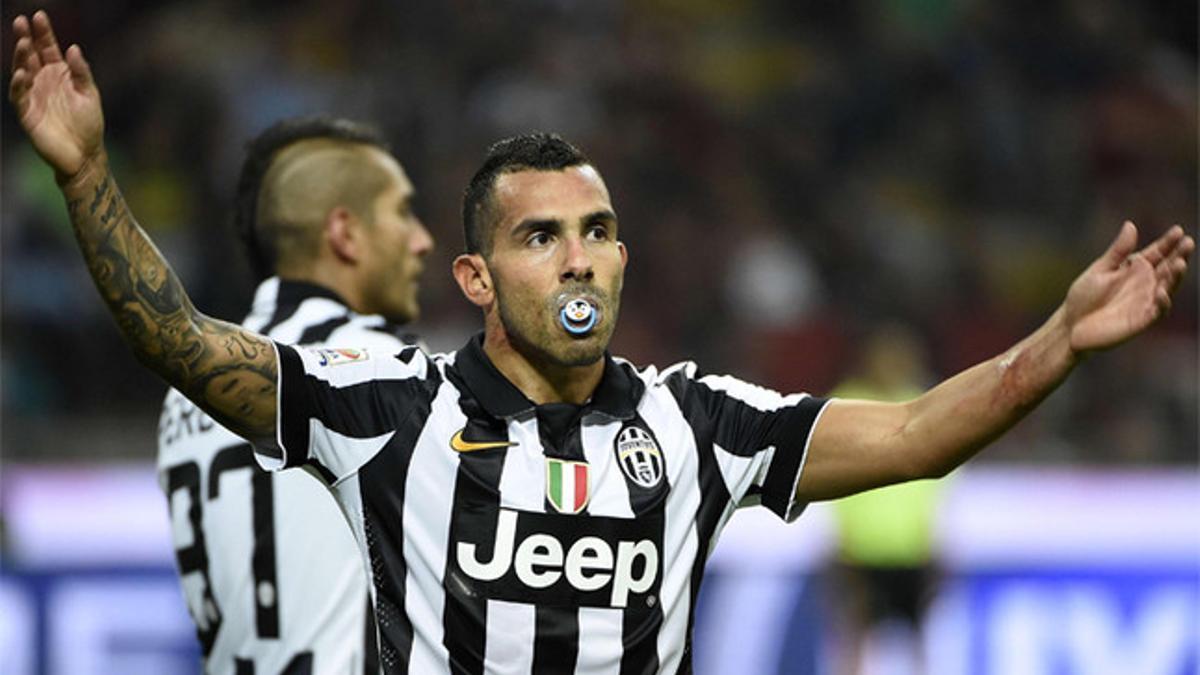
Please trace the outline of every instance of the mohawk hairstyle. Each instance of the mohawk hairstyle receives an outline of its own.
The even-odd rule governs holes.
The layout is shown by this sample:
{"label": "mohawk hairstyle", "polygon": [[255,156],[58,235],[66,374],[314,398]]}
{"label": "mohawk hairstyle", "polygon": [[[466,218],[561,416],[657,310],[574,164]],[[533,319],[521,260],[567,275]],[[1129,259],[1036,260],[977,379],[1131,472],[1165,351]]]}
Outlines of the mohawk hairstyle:
{"label": "mohawk hairstyle", "polygon": [[257,208],[263,180],[271,166],[273,159],[280,150],[296,142],[312,139],[327,139],[373,146],[385,151],[390,151],[381,134],[372,126],[347,119],[325,116],[308,116],[280,120],[246,143],[246,152],[237,185],[234,207],[234,226],[248,258],[257,282],[274,275],[278,252],[272,242],[263,240],[257,220]]}
{"label": "mohawk hairstyle", "polygon": [[543,132],[533,132],[502,140],[490,146],[483,164],[474,175],[464,193],[463,202],[463,223],[466,252],[489,254],[491,238],[484,235],[494,224],[493,188],[497,177],[502,174],[525,170],[554,171],[591,163],[587,157],[579,150],[556,134]]}

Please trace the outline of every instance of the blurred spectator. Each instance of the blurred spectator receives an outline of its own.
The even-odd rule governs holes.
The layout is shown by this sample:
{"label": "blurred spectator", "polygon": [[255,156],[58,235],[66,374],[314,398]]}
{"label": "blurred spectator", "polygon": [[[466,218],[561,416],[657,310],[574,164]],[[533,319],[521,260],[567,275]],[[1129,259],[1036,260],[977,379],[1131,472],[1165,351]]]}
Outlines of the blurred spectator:
{"label": "blurred spectator", "polygon": [[[845,675],[870,675],[881,672],[914,675],[926,672],[922,652],[921,626],[927,603],[934,593],[935,571],[933,534],[938,501],[946,479],[916,481],[860,493],[834,502],[839,549],[831,590],[830,615],[837,618],[834,672]],[[901,402],[919,396],[931,382],[923,347],[916,335],[900,325],[886,324],[873,329],[862,345],[860,365],[834,391],[834,396]],[[890,664],[881,670],[879,663]]]}

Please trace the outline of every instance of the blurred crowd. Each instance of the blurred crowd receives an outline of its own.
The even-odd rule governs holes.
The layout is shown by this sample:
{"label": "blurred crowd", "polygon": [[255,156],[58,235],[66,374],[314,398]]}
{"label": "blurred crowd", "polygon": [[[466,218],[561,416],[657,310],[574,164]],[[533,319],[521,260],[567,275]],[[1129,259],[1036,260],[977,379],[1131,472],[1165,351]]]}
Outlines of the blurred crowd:
{"label": "blurred crowd", "polygon": [[[462,248],[460,194],[491,141],[531,129],[557,130],[589,154],[608,182],[631,258],[614,351],[642,364],[687,360],[783,390],[825,393],[863,366],[861,353],[879,331],[905,326],[925,385],[1007,348],[1049,316],[1078,272],[1107,245],[1123,218],[1135,219],[1148,239],[1178,221],[1195,234],[1197,209],[1197,8],[1195,3],[1140,3],[1121,0],[884,0],[796,2],[784,0],[423,0],[419,2],[106,1],[29,3],[7,2],[4,20],[40,6],[50,10],[61,40],[83,44],[105,97],[108,150],[132,210],[170,260],[201,311],[238,322],[248,307],[254,285],[230,227],[231,200],[243,143],[278,117],[323,112],[371,121],[383,130],[418,188],[417,208],[438,241],[422,286],[424,316],[415,327],[436,350],[454,349],[482,324],[449,276],[449,262]],[[3,455],[11,461],[151,457],[162,384],[134,363],[81,264],[52,176],[31,151],[6,105],[3,113],[2,310]],[[1197,275],[1192,271],[1170,317],[1135,343],[1090,359],[1045,406],[984,456],[990,461],[1110,463],[1194,462],[1197,454]],[[13,40],[4,28],[5,71]]]}

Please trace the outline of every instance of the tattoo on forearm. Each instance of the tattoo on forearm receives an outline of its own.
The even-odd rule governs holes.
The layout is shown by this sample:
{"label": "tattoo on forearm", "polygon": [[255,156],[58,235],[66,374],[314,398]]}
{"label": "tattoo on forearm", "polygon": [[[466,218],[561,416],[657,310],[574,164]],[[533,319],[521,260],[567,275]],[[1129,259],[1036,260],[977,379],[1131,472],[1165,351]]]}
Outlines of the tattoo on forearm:
{"label": "tattoo on forearm", "polygon": [[70,218],[90,272],[100,292],[138,358],[229,427],[255,438],[273,437],[276,370],[274,353],[270,342],[230,324],[204,316],[193,308],[177,276],[132,216],[114,180],[107,172],[89,195],[68,195],[67,205]]}

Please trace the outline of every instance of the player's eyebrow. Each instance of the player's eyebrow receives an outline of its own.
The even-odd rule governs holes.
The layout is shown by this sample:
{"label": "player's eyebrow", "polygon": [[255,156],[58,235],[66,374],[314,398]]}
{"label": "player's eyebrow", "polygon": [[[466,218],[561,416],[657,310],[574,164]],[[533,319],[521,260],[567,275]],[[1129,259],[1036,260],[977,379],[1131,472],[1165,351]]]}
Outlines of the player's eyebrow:
{"label": "player's eyebrow", "polygon": [[614,225],[617,221],[617,216],[611,209],[602,209],[587,215],[582,218],[582,222],[586,224],[593,224],[600,223],[608,225]]}
{"label": "player's eyebrow", "polygon": [[543,231],[556,232],[561,229],[563,224],[560,219],[550,218],[527,218],[516,225],[511,232],[511,236],[519,239],[534,231]]}
{"label": "player's eyebrow", "polygon": [[[523,220],[515,226],[511,232],[512,238],[521,239],[534,231],[544,231],[555,233],[561,231],[564,226],[563,220],[556,218],[546,218],[532,217]],[[581,217],[579,222],[584,225],[602,224],[610,228],[616,224],[617,220],[616,214],[611,209],[601,209]]]}

